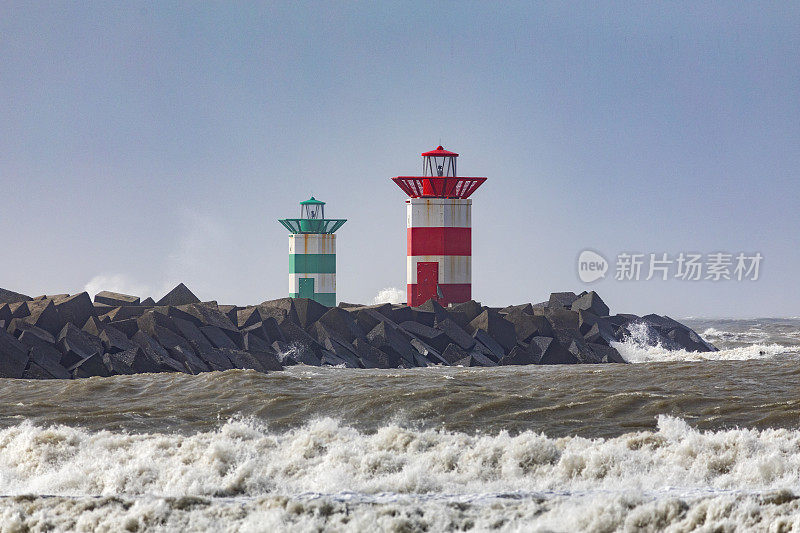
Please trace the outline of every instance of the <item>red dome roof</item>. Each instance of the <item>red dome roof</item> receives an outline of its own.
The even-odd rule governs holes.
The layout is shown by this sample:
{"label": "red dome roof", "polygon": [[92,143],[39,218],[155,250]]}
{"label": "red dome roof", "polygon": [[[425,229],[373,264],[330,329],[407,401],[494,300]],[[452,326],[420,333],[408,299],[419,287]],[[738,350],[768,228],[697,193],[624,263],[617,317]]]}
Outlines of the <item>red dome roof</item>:
{"label": "red dome roof", "polygon": [[434,150],[420,154],[424,157],[431,156],[447,156],[458,157],[459,154],[445,150],[441,145]]}

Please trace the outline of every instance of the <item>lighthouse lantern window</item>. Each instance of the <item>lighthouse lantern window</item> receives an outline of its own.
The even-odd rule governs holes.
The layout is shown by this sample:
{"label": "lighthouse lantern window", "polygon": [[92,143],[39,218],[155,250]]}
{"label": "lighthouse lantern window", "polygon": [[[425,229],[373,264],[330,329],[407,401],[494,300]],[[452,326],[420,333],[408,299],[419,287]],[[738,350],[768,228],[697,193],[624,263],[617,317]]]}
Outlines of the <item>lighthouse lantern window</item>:
{"label": "lighthouse lantern window", "polygon": [[427,153],[423,155],[423,176],[428,177],[456,177],[456,159],[457,155],[446,151],[440,146],[435,150]]}
{"label": "lighthouse lantern window", "polygon": [[317,200],[313,196],[305,202],[301,202],[301,218],[306,219],[318,220],[319,219],[324,219],[324,207],[325,203]]}

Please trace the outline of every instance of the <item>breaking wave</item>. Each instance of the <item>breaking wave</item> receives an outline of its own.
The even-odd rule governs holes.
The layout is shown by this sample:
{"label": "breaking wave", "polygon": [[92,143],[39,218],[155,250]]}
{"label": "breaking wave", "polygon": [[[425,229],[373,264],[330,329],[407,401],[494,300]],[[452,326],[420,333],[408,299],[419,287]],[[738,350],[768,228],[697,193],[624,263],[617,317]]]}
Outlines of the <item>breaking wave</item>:
{"label": "breaking wave", "polygon": [[759,519],[799,524],[797,493],[800,489],[800,431],[792,429],[697,431],[680,419],[660,415],[656,431],[629,433],[611,439],[551,438],[539,433],[478,435],[432,430],[422,431],[390,425],[368,434],[325,418],[283,433],[273,433],[265,426],[249,420],[230,420],[216,431],[186,435],[95,432],[63,426],[39,427],[25,423],[0,431],[0,520],[7,525],[50,524],[57,529],[144,526],[191,529],[219,527],[262,530],[270,524],[292,525],[300,529],[325,527],[352,530],[396,528],[407,521],[406,529],[443,529],[469,523],[481,529],[549,528],[561,531],[579,529],[610,530],[638,526],[658,530],[668,525],[713,523],[739,525],[763,512]]}
{"label": "breaking wave", "polygon": [[[628,327],[629,335],[621,342],[613,342],[612,346],[617,349],[624,359],[630,363],[666,362],[671,361],[746,360],[769,359],[782,354],[796,354],[797,346],[784,346],[776,343],[764,344],[750,344],[723,349],[715,352],[699,352],[671,349],[658,342],[653,345],[653,339],[657,336],[646,323],[636,323]],[[755,342],[767,339],[767,335],[761,331],[752,331],[736,333],[722,331],[709,327],[702,336],[710,341],[715,342],[722,340],[742,342]]]}

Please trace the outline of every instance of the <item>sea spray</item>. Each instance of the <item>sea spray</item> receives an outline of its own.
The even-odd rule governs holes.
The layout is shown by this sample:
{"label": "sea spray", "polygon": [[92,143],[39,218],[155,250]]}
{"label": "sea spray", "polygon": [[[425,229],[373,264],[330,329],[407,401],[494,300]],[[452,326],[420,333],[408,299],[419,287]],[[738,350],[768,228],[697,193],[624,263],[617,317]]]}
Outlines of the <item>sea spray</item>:
{"label": "sea spray", "polygon": [[800,489],[800,431],[791,429],[696,431],[681,419],[661,415],[657,431],[629,433],[610,439],[589,439],[578,437],[551,438],[539,433],[476,435],[437,430],[414,430],[390,424],[369,435],[327,417],[286,432],[272,432],[264,424],[243,420],[229,420],[218,430],[185,436],[172,434],[133,434],[105,431],[92,432],[65,426],[38,427],[26,422],[0,431],[0,493],[5,495],[44,494],[71,496],[129,495],[179,496],[259,496],[271,494],[331,493],[466,494],[514,492],[660,490],[745,490]]}

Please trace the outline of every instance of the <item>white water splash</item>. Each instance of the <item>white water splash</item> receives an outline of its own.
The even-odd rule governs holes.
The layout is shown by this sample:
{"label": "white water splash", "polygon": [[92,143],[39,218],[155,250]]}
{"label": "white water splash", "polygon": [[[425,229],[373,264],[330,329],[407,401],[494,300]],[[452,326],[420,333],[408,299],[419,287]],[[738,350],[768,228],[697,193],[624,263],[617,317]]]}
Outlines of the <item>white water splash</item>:
{"label": "white water splash", "polygon": [[395,287],[388,287],[379,291],[377,295],[373,298],[372,303],[376,305],[385,303],[396,304],[402,303],[406,301],[406,291]]}
{"label": "white water splash", "polygon": [[0,431],[0,494],[0,529],[46,529],[127,529],[186,530],[229,529],[332,529],[348,531],[467,529],[467,523],[478,530],[689,530],[699,527],[724,530],[749,527],[800,527],[797,493],[800,488],[800,431],[790,429],[697,431],[680,419],[660,415],[656,431],[632,433],[609,439],[551,438],[535,433],[480,435],[386,426],[368,435],[327,418],[284,433],[273,433],[261,424],[231,420],[218,430],[191,435],[94,432],[61,426],[42,428],[26,423]]}
{"label": "white water splash", "polygon": [[[611,342],[612,346],[617,349],[624,359],[630,363],[642,363],[676,361],[736,360],[768,359],[779,355],[794,353],[796,349],[776,344],[755,344],[711,352],[694,352],[681,349],[670,349],[657,340],[657,335],[650,326],[642,322],[637,322],[628,326],[629,335],[621,342]],[[703,335],[712,338],[717,331],[710,327],[711,333],[707,330]]]}

